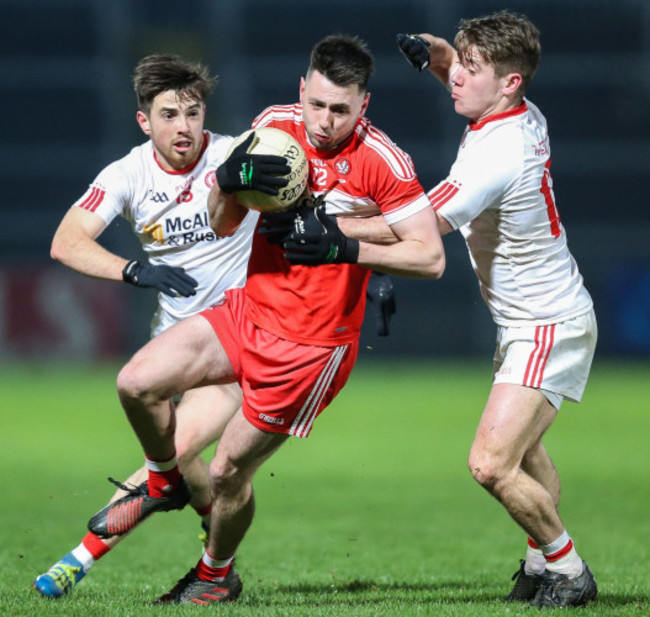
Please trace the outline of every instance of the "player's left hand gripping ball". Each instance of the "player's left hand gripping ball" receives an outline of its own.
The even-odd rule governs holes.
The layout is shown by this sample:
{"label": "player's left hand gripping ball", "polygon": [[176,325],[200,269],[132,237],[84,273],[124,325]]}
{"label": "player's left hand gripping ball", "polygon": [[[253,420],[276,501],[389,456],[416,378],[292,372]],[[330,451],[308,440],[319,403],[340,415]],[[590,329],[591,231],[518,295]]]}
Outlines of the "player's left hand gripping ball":
{"label": "player's left hand gripping ball", "polygon": [[249,150],[255,139],[255,132],[251,130],[244,140],[235,145],[223,164],[218,167],[216,171],[218,183],[223,192],[230,194],[237,191],[248,190],[254,190],[271,195],[277,195],[279,188],[287,185],[287,180],[283,176],[289,173],[290,169],[285,158],[281,156],[271,155],[251,154]]}
{"label": "player's left hand gripping ball", "polygon": [[322,203],[314,208],[304,205],[295,211],[294,228],[292,232],[282,240],[281,245],[285,252],[285,256],[290,263],[312,266],[316,265],[342,263],[357,263],[359,252],[359,242],[344,235],[339,228],[335,218],[327,214],[325,210],[325,204]]}
{"label": "player's left hand gripping ball", "polygon": [[302,195],[307,184],[308,164],[305,154],[299,143],[289,134],[282,130],[270,127],[262,127],[244,133],[234,140],[225,162],[217,169],[217,182],[225,193],[235,193],[238,201],[247,208],[264,212],[274,212],[292,207]]}

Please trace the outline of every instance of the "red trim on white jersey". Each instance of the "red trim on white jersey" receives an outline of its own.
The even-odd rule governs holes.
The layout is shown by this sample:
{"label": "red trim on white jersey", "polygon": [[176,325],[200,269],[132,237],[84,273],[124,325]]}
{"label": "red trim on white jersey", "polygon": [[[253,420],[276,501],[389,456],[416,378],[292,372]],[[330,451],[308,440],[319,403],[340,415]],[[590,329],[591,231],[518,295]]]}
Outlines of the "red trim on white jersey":
{"label": "red trim on white jersey", "polygon": [[535,332],[535,347],[530,355],[524,376],[523,385],[529,387],[540,388],[542,382],[545,367],[554,342],[554,338],[555,324],[543,326],[537,326]]}
{"label": "red trim on white jersey", "polygon": [[105,195],[105,191],[102,187],[96,186],[92,186],[88,197],[84,201],[79,204],[79,207],[90,212],[94,212],[103,200]]}
{"label": "red trim on white jersey", "polygon": [[434,210],[437,210],[450,200],[458,191],[460,189],[461,183],[454,180],[452,181],[445,181],[440,184],[429,191],[427,195]]}
{"label": "red trim on white jersey", "polygon": [[510,110],[489,116],[477,123],[471,122],[469,124],[469,129],[473,131],[479,130],[488,123],[525,113],[528,109],[525,100],[522,104]]}
{"label": "red trim on white jersey", "polygon": [[309,433],[313,423],[318,414],[322,401],[325,396],[347,350],[350,345],[343,345],[335,348],[327,364],[318,378],[310,395],[296,417],[290,429],[289,434],[305,438]]}
{"label": "red trim on white jersey", "polygon": [[195,160],[183,169],[179,170],[169,170],[163,167],[158,159],[155,148],[153,149],[153,153],[154,159],[159,168],[166,173],[170,175],[183,175],[191,171],[199,162],[208,145],[208,134],[204,132],[203,135],[203,142],[201,150],[199,154]]}

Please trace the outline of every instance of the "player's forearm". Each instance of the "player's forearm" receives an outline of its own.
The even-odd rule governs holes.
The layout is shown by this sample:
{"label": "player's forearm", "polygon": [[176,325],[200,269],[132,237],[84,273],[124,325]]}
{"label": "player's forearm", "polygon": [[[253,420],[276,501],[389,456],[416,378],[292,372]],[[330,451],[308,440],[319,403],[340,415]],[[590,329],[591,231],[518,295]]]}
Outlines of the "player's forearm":
{"label": "player's forearm", "polygon": [[216,182],[208,197],[208,210],[211,229],[220,237],[231,236],[236,232],[248,211],[245,207],[238,203],[234,195],[230,195],[222,192]]}
{"label": "player's forearm", "polygon": [[51,250],[51,257],[55,260],[80,273],[91,277],[117,281],[122,281],[122,271],[128,260],[112,253],[93,240],[80,234],[72,237],[69,235],[63,236],[56,234],[53,240]]}
{"label": "player's forearm", "polygon": [[379,244],[392,244],[397,243],[398,239],[387,223],[382,215],[378,215],[370,217],[361,218],[337,216],[337,222],[341,231],[347,236],[365,242]]}
{"label": "player's forearm", "polygon": [[424,208],[415,214],[391,226],[398,241],[390,245],[381,245],[364,242],[360,242],[358,261],[360,265],[387,273],[418,278],[432,278],[437,279],[442,276],[445,266],[445,256],[443,244],[438,228],[435,214],[431,208]]}
{"label": "player's forearm", "polygon": [[56,231],[52,242],[50,254],[53,259],[80,273],[93,277],[111,280],[122,280],[122,271],[128,260],[112,253],[100,245],[96,239],[102,233],[106,226],[103,220],[94,214],[81,209],[72,207],[65,215]]}
{"label": "player's forearm", "polygon": [[426,242],[421,240],[403,240],[389,246],[360,242],[358,263],[365,267],[387,273],[414,278],[428,278],[437,279],[441,277],[445,268],[445,256],[443,247],[441,242],[437,243]]}

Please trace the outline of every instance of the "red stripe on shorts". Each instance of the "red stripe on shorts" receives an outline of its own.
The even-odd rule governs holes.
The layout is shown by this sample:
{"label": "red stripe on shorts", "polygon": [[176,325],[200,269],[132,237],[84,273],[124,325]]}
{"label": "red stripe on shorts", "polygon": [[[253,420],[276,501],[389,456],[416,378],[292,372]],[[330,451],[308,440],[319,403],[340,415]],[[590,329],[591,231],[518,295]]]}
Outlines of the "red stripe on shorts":
{"label": "red stripe on shorts", "polygon": [[555,324],[548,326],[537,326],[535,332],[535,346],[529,358],[523,381],[523,385],[537,388],[541,387],[545,367],[554,342],[554,334]]}

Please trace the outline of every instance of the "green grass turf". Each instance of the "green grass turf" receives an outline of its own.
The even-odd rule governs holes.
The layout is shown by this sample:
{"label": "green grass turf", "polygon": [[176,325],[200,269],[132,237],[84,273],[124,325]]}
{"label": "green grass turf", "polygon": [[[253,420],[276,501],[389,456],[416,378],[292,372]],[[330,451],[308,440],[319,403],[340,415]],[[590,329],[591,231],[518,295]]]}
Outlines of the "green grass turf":
{"label": "green grass turf", "polygon": [[[480,616],[526,614],[526,608],[500,603],[525,548],[525,537],[495,501],[474,483],[466,469],[466,455],[490,384],[489,363],[405,362],[373,367],[363,356],[345,390],[316,423],[308,440],[291,439],[259,472],[256,480],[257,516],[239,551],[237,567],[245,586],[239,603],[207,610],[235,616],[384,616],[403,615]],[[148,604],[192,567],[201,554],[197,517],[190,509],[155,516],[93,568],[71,596],[55,601],[44,600],[30,587],[34,578],[81,541],[87,520],[113,492],[105,477],[125,478],[142,461],[141,451],[118,404],[113,385],[118,366],[33,366],[4,366],[0,376],[2,415],[0,466],[3,471],[0,501],[0,615],[25,617],[48,615],[110,616],[193,615],[203,610],[196,607],[153,607]],[[650,431],[650,363],[596,362],[582,405],[565,404],[545,441],[563,479],[562,519],[598,579],[601,600],[580,615],[650,615],[648,576],[650,569],[650,468],[647,442]]]}

